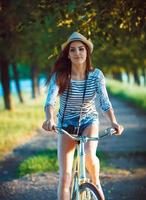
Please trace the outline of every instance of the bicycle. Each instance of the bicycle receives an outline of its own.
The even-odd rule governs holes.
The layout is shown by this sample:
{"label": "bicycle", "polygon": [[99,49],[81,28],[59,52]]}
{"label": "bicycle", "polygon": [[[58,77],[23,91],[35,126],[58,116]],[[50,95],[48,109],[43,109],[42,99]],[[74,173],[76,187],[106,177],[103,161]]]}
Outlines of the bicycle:
{"label": "bicycle", "polygon": [[60,134],[65,134],[67,135],[74,140],[77,141],[77,148],[76,146],[77,153],[77,157],[74,161],[72,176],[71,193],[71,200],[102,200],[102,198],[100,192],[96,186],[92,183],[90,181],[87,177],[86,175],[85,160],[85,153],[84,146],[86,142],[91,141],[96,141],[100,139],[109,135],[112,135],[116,133],[116,130],[112,128],[110,128],[106,129],[104,134],[98,137],[94,137],[82,136],[72,135],[63,129],[61,129],[57,128]]}

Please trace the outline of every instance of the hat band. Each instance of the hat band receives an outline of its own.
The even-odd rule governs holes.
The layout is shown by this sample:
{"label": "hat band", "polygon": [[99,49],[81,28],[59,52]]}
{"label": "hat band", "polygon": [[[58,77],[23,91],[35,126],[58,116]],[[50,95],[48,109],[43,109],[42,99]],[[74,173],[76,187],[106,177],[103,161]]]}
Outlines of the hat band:
{"label": "hat band", "polygon": [[69,39],[72,40],[84,40],[80,38],[71,38],[73,39]]}

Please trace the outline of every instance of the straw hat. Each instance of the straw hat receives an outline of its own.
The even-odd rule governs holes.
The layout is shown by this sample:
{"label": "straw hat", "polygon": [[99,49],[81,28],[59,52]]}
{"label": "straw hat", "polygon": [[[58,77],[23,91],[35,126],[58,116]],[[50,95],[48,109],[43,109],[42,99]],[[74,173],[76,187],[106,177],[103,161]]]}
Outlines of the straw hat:
{"label": "straw hat", "polygon": [[93,43],[81,34],[77,32],[73,32],[66,42],[61,45],[62,51],[70,42],[75,41],[80,41],[84,43],[89,47],[90,51],[91,54],[93,50]]}

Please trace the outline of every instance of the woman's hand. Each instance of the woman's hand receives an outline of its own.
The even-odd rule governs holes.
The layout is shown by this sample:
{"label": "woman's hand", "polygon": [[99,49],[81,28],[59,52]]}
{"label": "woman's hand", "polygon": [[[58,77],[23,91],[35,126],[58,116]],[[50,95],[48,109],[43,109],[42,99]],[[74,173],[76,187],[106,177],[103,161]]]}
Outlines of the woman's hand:
{"label": "woman's hand", "polygon": [[124,127],[121,125],[117,123],[112,123],[112,127],[117,130],[116,131],[115,135],[121,135],[124,130]]}
{"label": "woman's hand", "polygon": [[50,131],[55,130],[55,128],[56,124],[55,124],[54,120],[47,120],[43,122],[42,128],[46,131]]}

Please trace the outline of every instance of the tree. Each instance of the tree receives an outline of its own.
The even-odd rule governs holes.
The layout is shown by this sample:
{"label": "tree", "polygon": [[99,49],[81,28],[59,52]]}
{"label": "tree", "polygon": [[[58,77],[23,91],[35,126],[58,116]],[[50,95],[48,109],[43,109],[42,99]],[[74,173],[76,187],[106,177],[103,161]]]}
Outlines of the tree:
{"label": "tree", "polygon": [[[95,47],[94,50],[94,55],[98,55],[98,58],[101,57],[103,48],[107,56],[106,64],[112,66],[112,62],[116,62],[110,69],[115,72],[115,64],[120,65],[119,69],[124,68],[125,64],[125,71],[132,71],[137,70],[137,66],[141,69],[145,69],[145,55],[140,53],[140,55],[136,55],[137,49],[141,52],[145,51],[146,15],[145,11],[146,9],[146,5],[145,1],[119,0],[92,1],[90,0],[70,0],[54,1],[50,0],[32,1],[25,0],[15,1],[2,0],[0,3],[0,19],[2,22],[0,26],[0,51],[2,60],[0,60],[1,69],[5,63],[7,71],[7,78],[8,76],[8,67],[12,63],[24,63],[32,67],[37,66],[38,75],[41,71],[46,71],[50,72],[50,67],[54,62],[60,50],[60,44],[64,43],[64,38],[68,37],[73,31],[79,31],[88,38],[92,38]],[[131,45],[130,50],[122,53],[122,49],[127,49],[129,44]],[[5,84],[4,88],[8,87],[8,83],[3,82],[2,84]],[[116,57],[116,61],[110,57]],[[9,92],[8,88],[4,93]],[[97,62],[96,57],[93,61]],[[6,96],[10,96],[10,94],[5,94]],[[0,76],[4,76],[2,72]],[[10,101],[9,97],[6,101]],[[100,51],[101,56],[97,51]],[[119,55],[115,53],[120,52]],[[103,64],[105,62],[102,58]],[[108,47],[113,47],[109,49]]]}

